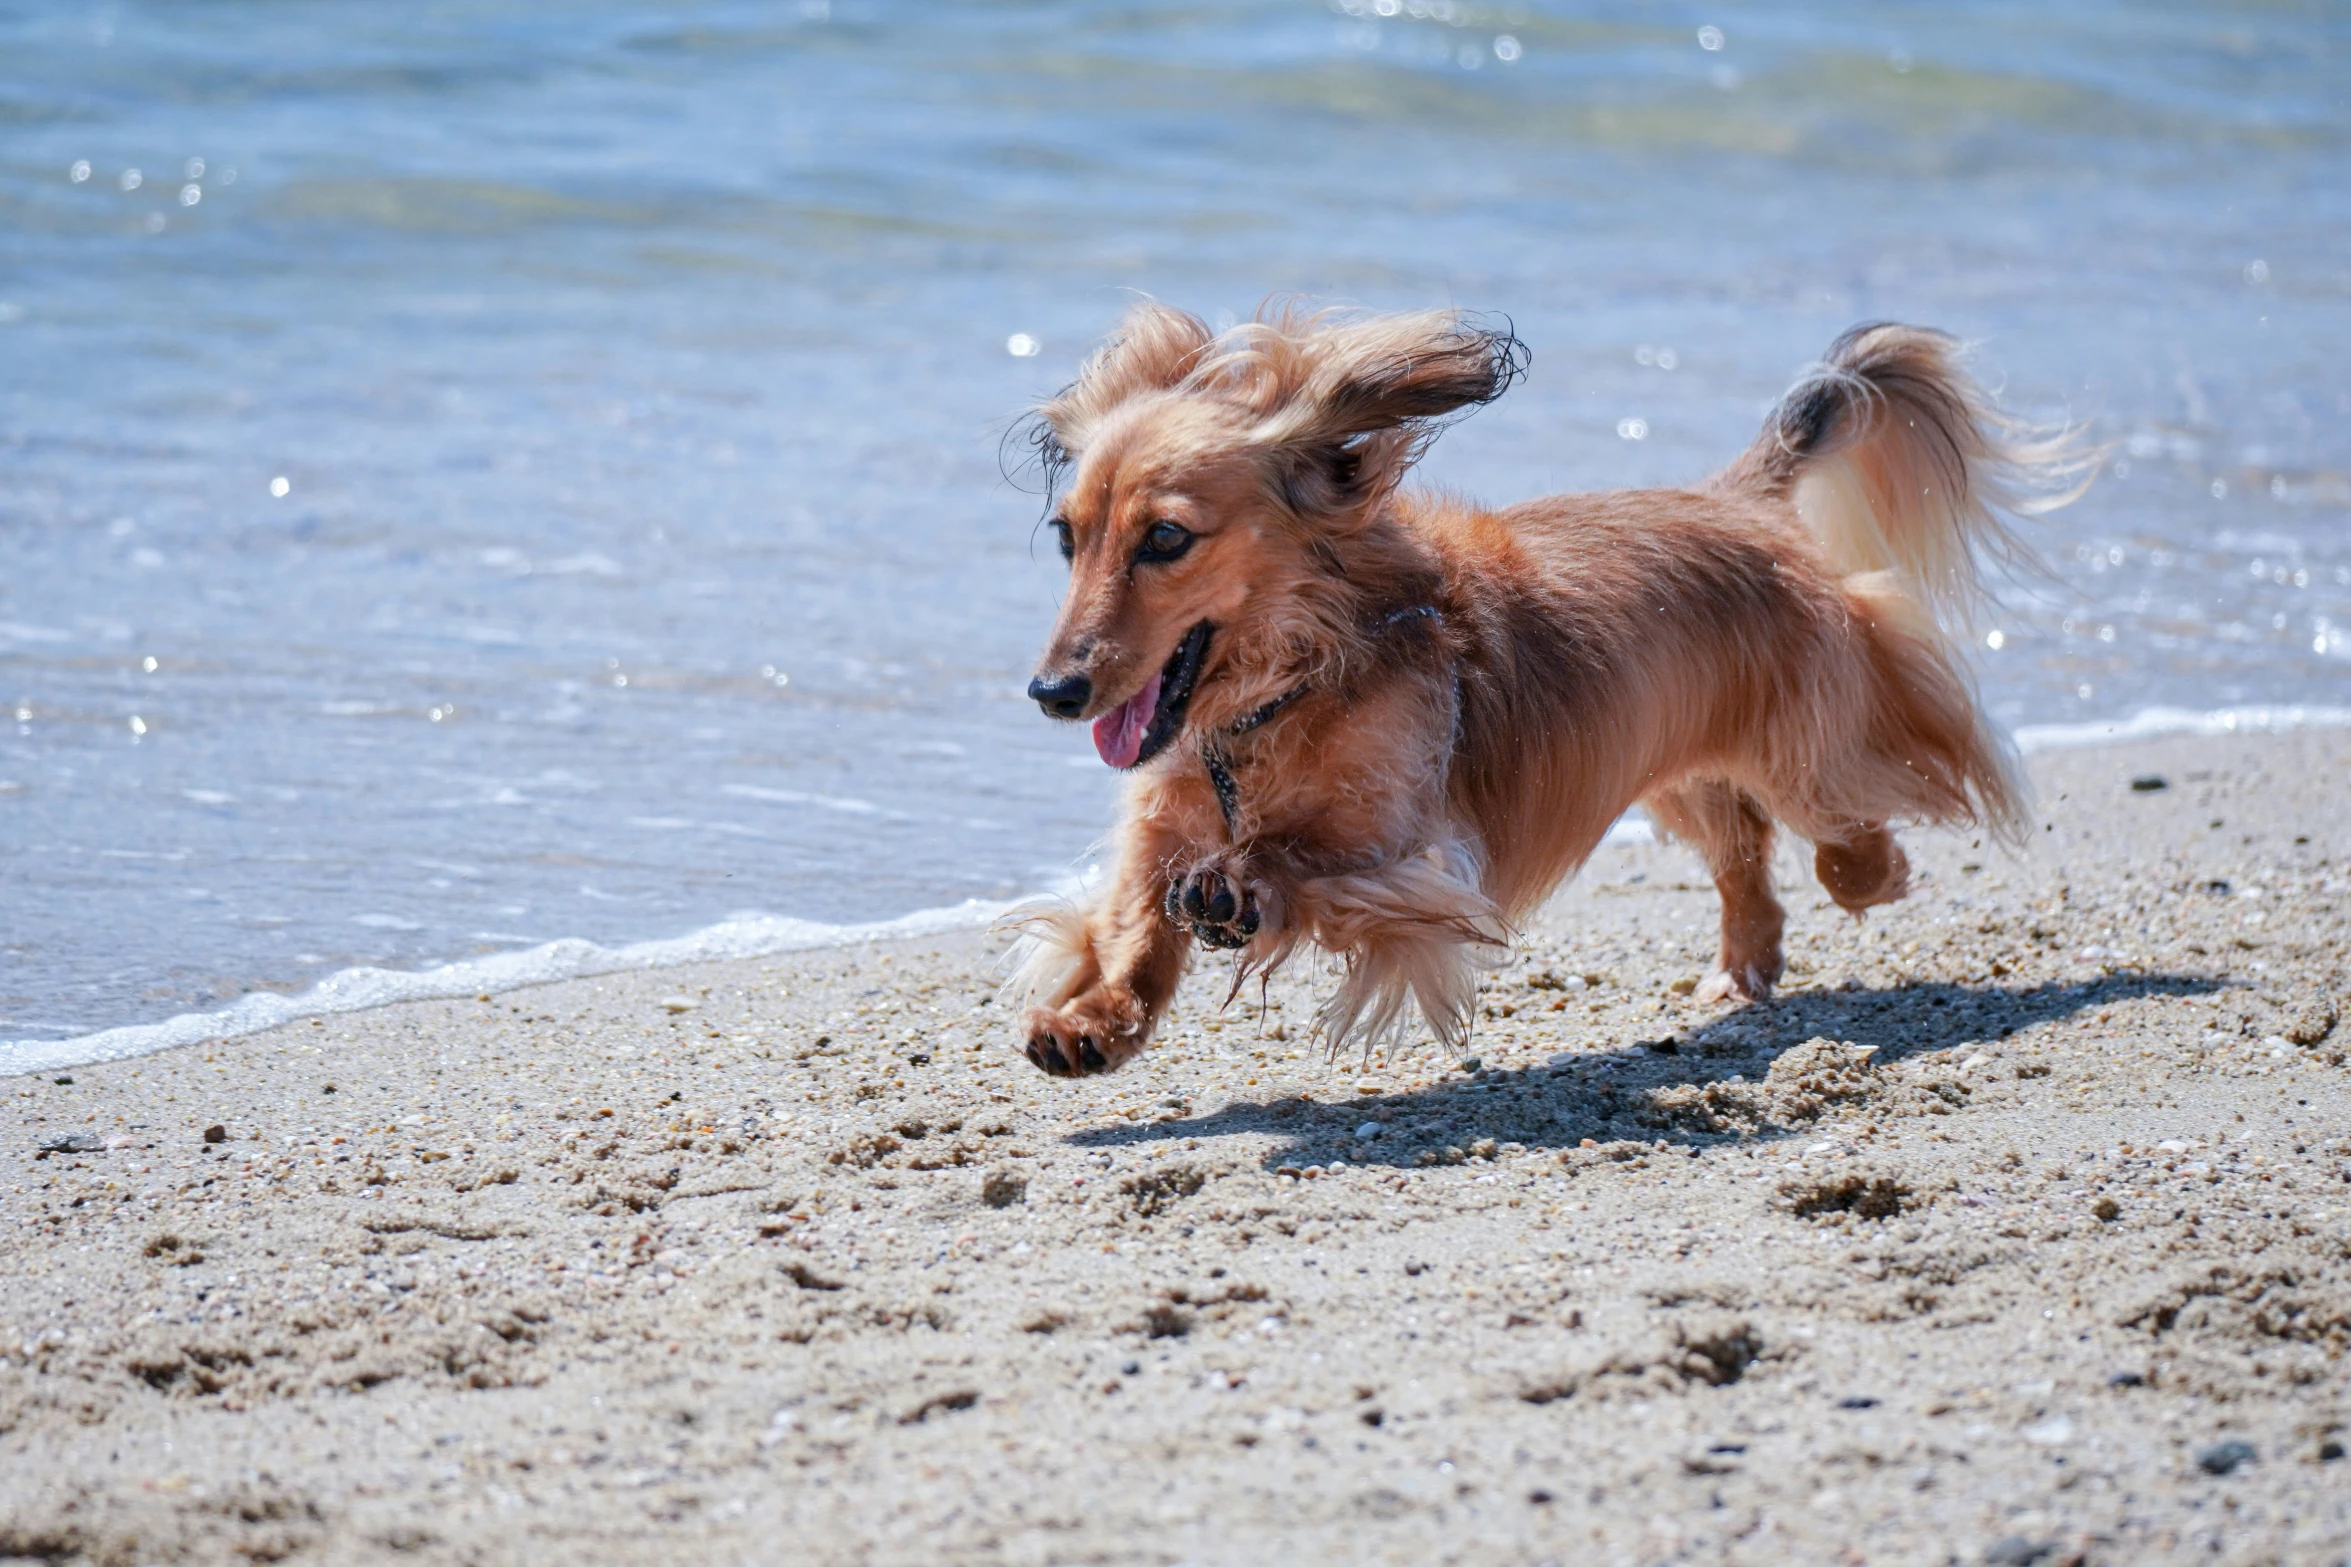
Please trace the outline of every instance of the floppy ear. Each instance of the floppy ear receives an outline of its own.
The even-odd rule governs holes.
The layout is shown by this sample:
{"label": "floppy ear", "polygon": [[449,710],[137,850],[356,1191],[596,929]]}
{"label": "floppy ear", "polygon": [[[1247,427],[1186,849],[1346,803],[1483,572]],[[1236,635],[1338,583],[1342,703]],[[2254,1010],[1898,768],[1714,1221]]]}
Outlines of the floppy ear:
{"label": "floppy ear", "polygon": [[1201,318],[1146,299],[1129,308],[1116,333],[1087,360],[1072,383],[1037,409],[1030,438],[1045,468],[1049,486],[1072,456],[1084,448],[1094,428],[1116,407],[1139,394],[1170,389],[1186,380],[1216,335]]}
{"label": "floppy ear", "polygon": [[1529,353],[1508,327],[1488,329],[1453,311],[1370,318],[1321,327],[1291,341],[1294,355],[1283,394],[1252,433],[1277,454],[1284,496],[1294,510],[1304,513],[1346,508],[1375,499],[1394,487],[1439,432],[1445,416],[1495,400],[1526,371]]}

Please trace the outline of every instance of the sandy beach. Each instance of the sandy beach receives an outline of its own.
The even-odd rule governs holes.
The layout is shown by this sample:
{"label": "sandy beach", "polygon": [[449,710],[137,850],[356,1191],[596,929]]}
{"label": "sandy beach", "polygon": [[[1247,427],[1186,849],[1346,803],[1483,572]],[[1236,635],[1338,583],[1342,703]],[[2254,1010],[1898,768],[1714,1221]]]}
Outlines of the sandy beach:
{"label": "sandy beach", "polygon": [[2316,732],[2059,752],[2035,760],[2040,812],[2021,855],[1954,834],[1913,834],[1914,896],[1861,926],[1838,915],[1785,855],[1793,965],[1781,1000],[1744,1012],[1696,1005],[1716,904],[1690,857],[1669,845],[1605,848],[1490,981],[1472,1053],[1328,1061],[1305,1035],[1323,978],[1300,971],[1220,1012],[1221,967],[1205,962],[1145,1061],[1107,1080],[1050,1081],[1022,1061],[995,989],[1003,939],[985,934],[571,982],[474,1001],[417,1003],[0,1085],[0,1185],[9,1284],[0,1311],[0,1555],[52,1562],[1561,1563],[2332,1563],[2350,1559],[2351,1023],[2351,734]]}

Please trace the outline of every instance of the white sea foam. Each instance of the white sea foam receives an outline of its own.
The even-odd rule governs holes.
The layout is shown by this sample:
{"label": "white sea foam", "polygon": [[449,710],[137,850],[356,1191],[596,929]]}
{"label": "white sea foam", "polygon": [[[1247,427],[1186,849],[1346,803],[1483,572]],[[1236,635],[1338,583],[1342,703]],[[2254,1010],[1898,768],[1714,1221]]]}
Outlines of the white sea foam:
{"label": "white sea foam", "polygon": [[2305,728],[2351,727],[2351,707],[2316,705],[2251,705],[2207,710],[2151,706],[2129,716],[2072,723],[2027,725],[2013,732],[2018,748],[2025,753],[2096,746],[2177,735],[2217,737],[2239,734],[2280,732]]}
{"label": "white sea foam", "polygon": [[975,899],[950,907],[923,910],[897,919],[863,924],[832,924],[775,916],[753,916],[727,920],[684,936],[611,948],[575,938],[414,972],[362,967],[341,971],[302,994],[251,993],[220,1012],[181,1015],[159,1023],[116,1028],[68,1039],[0,1041],[0,1076],[36,1072],[149,1054],[163,1049],[253,1034],[300,1018],[364,1010],[398,1002],[503,992],[560,980],[709,961],[748,958],[877,940],[908,938],[979,927],[1001,914],[1009,905]]}
{"label": "white sea foam", "polygon": [[[339,972],[302,994],[254,993],[215,1013],[186,1014],[155,1024],[127,1026],[67,1039],[0,1042],[0,1076],[42,1071],[142,1055],[189,1044],[239,1037],[307,1017],[364,1010],[403,1001],[503,992],[559,980],[978,928],[1022,902],[972,901],[867,924],[831,924],[779,916],[752,916],[728,920],[683,936],[610,948],[576,938],[415,972],[362,967]],[[2351,708],[2322,705],[2251,705],[2218,709],[2148,708],[2123,718],[2019,727],[2015,740],[2025,753],[2094,746],[2176,735],[2218,736],[2351,726]],[[1645,815],[1635,809],[1619,819],[1602,839],[1607,847],[1655,842],[1658,834]],[[1058,897],[1081,896],[1099,881],[1099,867],[1090,867],[1056,887]],[[725,792],[755,798],[783,798],[787,792],[735,786]],[[794,803],[842,804],[822,797],[794,796]],[[391,916],[359,916],[358,923],[375,924]]]}

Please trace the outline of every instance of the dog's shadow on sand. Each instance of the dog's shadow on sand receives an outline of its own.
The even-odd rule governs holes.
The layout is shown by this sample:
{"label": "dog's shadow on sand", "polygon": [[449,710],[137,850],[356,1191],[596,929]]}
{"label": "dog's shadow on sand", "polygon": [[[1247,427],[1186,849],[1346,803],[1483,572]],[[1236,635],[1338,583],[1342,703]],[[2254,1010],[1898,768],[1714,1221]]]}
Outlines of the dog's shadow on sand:
{"label": "dog's shadow on sand", "polygon": [[[1354,1166],[1408,1167],[1455,1160],[1484,1141],[1535,1150],[1576,1148],[1583,1142],[1666,1139],[1694,1147],[1739,1140],[1743,1134],[1708,1129],[1706,1120],[1657,1103],[1657,1092],[1685,1085],[1760,1081],[1780,1052],[1818,1037],[1876,1047],[1875,1065],[1970,1044],[1995,1044],[2024,1028],[2147,997],[2204,995],[2226,988],[2226,982],[2197,975],[2130,973],[2081,982],[2011,988],[1935,983],[1876,990],[1799,992],[1721,1015],[1682,1035],[1629,1041],[1612,1050],[1578,1049],[1593,1033],[1563,1018],[1559,1026],[1560,1055],[1547,1065],[1465,1071],[1417,1092],[1354,1096],[1324,1104],[1306,1096],[1232,1103],[1210,1114],[1081,1132],[1064,1139],[1072,1147],[1115,1149],[1269,1132],[1283,1140],[1264,1160],[1265,1168],[1301,1167],[1341,1157]],[[1749,1135],[1770,1138],[1794,1133],[1769,1127]]]}

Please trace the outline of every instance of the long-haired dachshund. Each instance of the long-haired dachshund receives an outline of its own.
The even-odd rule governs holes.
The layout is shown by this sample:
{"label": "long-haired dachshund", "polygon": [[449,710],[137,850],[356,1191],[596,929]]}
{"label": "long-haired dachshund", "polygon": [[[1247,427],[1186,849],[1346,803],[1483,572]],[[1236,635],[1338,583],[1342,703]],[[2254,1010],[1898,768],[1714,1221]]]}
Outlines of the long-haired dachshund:
{"label": "long-haired dachshund", "polygon": [[1940,332],[1883,323],[1849,330],[1771,412],[1754,446],[1695,487],[1558,496],[1493,511],[1400,486],[1446,417],[1497,398],[1526,367],[1519,341],[1452,312],[1367,317],[1282,311],[1219,333],[1191,315],[1144,302],[1037,418],[1069,593],[1029,694],[1054,719],[1089,720],[1102,759],[1129,776],[1114,868],[1091,907],[1029,912],[1027,1056],[1053,1075],[1111,1071],[1144,1049],[1196,942],[1239,952],[1240,974],[1269,972],[1307,943],[1338,957],[1344,977],[1316,1021],[1331,1043],[1396,1039],[1416,1010],[1449,1043],[1466,1036],[1479,968],[1634,803],[1706,858],[1723,902],[1719,956],[1701,997],[1760,1001],[1781,976],[1783,916],[1769,873],[1775,822],[1813,843],[1817,877],[1854,914],[1905,895],[1909,869],[1889,823],[1976,823],[2013,832],[2022,812],[2018,780],[1946,632],[1981,599],[1980,558],[2023,555],[1996,513],[2043,510],[2079,493],[2094,460],[2066,436],[2029,432],[1998,413]]}

